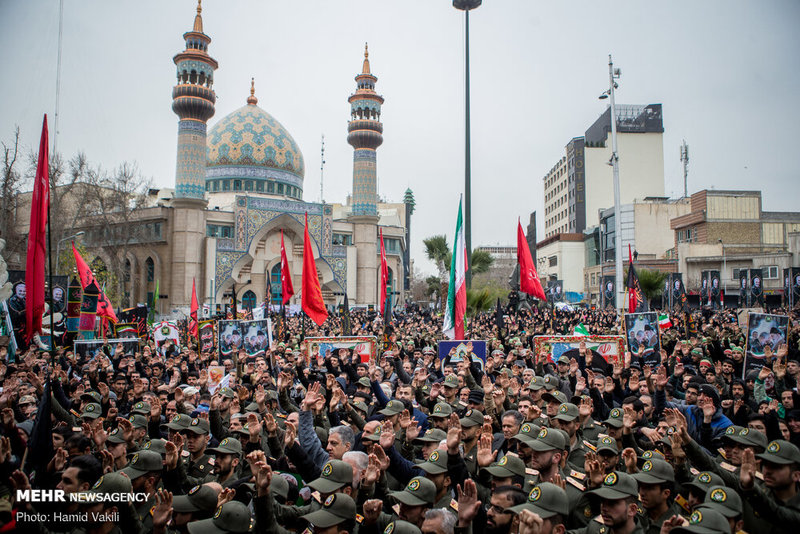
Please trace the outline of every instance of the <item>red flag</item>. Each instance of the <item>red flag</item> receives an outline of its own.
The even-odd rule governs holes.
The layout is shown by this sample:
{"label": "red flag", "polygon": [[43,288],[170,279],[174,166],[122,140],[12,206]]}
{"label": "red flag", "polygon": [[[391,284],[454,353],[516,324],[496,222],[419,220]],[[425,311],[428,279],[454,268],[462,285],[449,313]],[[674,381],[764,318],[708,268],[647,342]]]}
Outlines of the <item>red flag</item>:
{"label": "red flag", "polygon": [[197,339],[199,334],[198,329],[198,302],[195,283],[195,279],[193,277],[192,293],[191,297],[190,314],[189,332],[191,336]]}
{"label": "red flag", "polygon": [[302,279],[302,288],[301,303],[303,311],[318,325],[321,325],[326,319],[328,315],[322,295],[321,288],[317,274],[314,258],[308,227],[307,212],[305,218],[304,245]]}
{"label": "red flag", "polygon": [[[73,242],[72,243],[73,252],[82,287],[85,289],[93,282],[100,287],[95,278],[91,269],[79,253]],[[107,318],[116,324],[118,319],[108,298],[104,291],[100,289],[97,308],[97,315]]]}
{"label": "red flag", "polygon": [[283,230],[281,230],[281,274],[282,296],[282,302],[284,305],[288,303],[290,298],[294,295],[293,285],[284,243]]}
{"label": "red flag", "polygon": [[29,341],[35,334],[41,332],[45,298],[45,270],[47,221],[49,208],[49,156],[47,118],[45,113],[43,122],[37,166],[31,204],[29,233],[27,250],[25,284],[27,293],[26,298],[26,336]]}
{"label": "red flag", "polygon": [[388,267],[383,237],[382,228],[380,231],[380,261],[381,263],[380,268],[381,272],[380,283],[380,310],[382,316],[385,311],[387,286],[388,284]]}
{"label": "red flag", "polygon": [[628,309],[629,313],[633,313],[645,311],[645,300],[636,271],[634,266],[632,253],[630,243],[629,245],[629,264],[628,275],[626,284],[628,295]]}
{"label": "red flag", "polygon": [[533,296],[541,300],[547,300],[537,273],[527,241],[521,224],[518,219],[517,253],[520,270],[520,288],[522,292]]}

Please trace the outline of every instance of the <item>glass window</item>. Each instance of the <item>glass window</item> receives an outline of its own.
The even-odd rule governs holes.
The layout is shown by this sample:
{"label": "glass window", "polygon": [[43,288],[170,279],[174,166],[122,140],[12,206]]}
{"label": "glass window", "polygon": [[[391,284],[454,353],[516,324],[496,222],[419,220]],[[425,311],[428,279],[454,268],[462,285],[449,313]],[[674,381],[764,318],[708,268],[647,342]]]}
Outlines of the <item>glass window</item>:
{"label": "glass window", "polygon": [[280,261],[273,266],[270,272],[270,282],[271,294],[270,301],[272,305],[280,305],[282,298],[281,266]]}
{"label": "glass window", "polygon": [[223,191],[229,191],[231,187],[230,180],[223,180],[222,183],[223,187]]}
{"label": "glass window", "polygon": [[244,181],[245,191],[252,191],[253,189],[253,182],[250,180]]}
{"label": "glass window", "polygon": [[270,181],[267,185],[267,192],[269,193],[273,193],[274,191],[274,182]]}
{"label": "glass window", "polygon": [[150,282],[154,281],[154,262],[152,258],[148,258],[146,261],[146,273],[147,281]]}
{"label": "glass window", "polygon": [[765,279],[777,279],[778,277],[778,266],[765,266],[763,269]]}
{"label": "glass window", "polygon": [[278,183],[277,186],[277,193],[279,194],[283,194],[284,192],[284,184],[280,183]]}
{"label": "glass window", "polygon": [[256,182],[256,191],[264,192],[264,182],[259,180],[259,181]]}
{"label": "glass window", "polygon": [[241,180],[234,180],[234,185],[233,187],[234,191],[241,191],[242,189],[242,184]]}

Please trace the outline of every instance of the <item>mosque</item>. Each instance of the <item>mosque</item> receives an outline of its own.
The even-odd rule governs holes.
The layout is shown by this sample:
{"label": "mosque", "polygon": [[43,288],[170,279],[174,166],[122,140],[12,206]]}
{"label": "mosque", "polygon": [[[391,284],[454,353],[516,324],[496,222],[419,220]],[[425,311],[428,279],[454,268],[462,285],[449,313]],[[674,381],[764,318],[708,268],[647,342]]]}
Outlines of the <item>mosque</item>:
{"label": "mosque", "polygon": [[[184,34],[185,50],[174,56],[178,78],[172,92],[172,110],[179,116],[175,187],[151,192],[151,206],[136,213],[137,225],[148,229],[124,254],[124,306],[153,301],[155,290],[160,296],[156,311],[165,314],[189,310],[193,278],[196,282],[199,302],[213,314],[224,310],[235,294],[239,310],[260,305],[268,299],[273,306],[281,303],[280,244],[282,230],[296,293],[289,304],[300,304],[304,219],[306,214],[324,300],[330,306],[341,304],[346,291],[351,306],[377,306],[379,291],[379,230],[383,232],[388,261],[393,306],[403,306],[409,283],[410,263],[408,249],[410,218],[415,202],[409,189],[401,203],[380,203],[377,192],[377,149],[382,143],[381,107],[385,99],[374,90],[377,78],[371,71],[366,46],[361,72],[355,77],[356,91],[348,97],[351,111],[347,141],[354,149],[352,191],[344,204],[307,202],[303,200],[305,167],[302,151],[286,128],[259,105],[253,83],[243,105],[207,127],[215,112],[214,74],[219,64],[209,53],[210,38],[204,31],[200,2],[192,29]],[[99,229],[87,229],[86,245],[102,259],[105,253],[101,243],[91,238]]]}

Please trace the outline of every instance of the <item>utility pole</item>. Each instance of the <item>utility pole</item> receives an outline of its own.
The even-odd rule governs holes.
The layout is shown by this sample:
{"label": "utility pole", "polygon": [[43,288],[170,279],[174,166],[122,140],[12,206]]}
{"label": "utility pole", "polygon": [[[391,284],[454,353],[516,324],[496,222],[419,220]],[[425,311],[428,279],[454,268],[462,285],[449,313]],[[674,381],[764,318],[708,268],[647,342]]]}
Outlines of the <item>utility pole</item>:
{"label": "utility pole", "polygon": [[320,178],[320,202],[324,203],[323,187],[324,169],[325,160],[324,155],[325,149],[324,138],[324,134],[322,134],[321,139],[321,155]]}

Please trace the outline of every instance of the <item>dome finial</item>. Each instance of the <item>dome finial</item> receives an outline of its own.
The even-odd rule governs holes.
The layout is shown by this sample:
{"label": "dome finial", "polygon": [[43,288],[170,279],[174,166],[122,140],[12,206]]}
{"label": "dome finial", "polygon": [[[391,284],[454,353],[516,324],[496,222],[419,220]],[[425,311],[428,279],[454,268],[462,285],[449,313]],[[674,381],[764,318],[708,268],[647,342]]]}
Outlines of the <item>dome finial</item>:
{"label": "dome finial", "polygon": [[250,95],[247,99],[247,104],[253,105],[257,105],[258,100],[254,95],[255,91],[254,84],[254,78],[251,78],[251,82]]}
{"label": "dome finial", "polygon": [[363,63],[362,74],[370,74],[370,66],[368,56],[369,56],[368,47],[368,43],[365,43],[364,61]]}
{"label": "dome finial", "polygon": [[203,27],[201,14],[202,12],[202,6],[201,4],[202,0],[198,0],[197,13],[195,18],[193,30],[194,32],[203,33]]}

